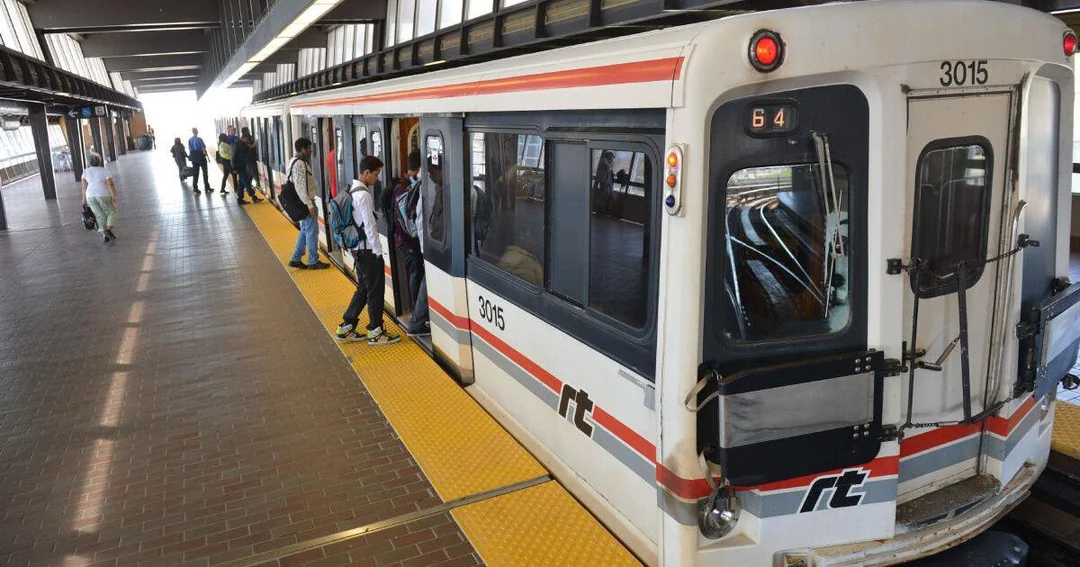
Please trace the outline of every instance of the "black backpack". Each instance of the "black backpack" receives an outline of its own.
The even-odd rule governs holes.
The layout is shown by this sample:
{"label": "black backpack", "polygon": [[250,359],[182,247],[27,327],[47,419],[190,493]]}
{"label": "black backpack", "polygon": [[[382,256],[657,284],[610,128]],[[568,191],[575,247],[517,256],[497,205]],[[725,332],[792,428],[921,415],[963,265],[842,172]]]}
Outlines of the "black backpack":
{"label": "black backpack", "polygon": [[87,230],[93,230],[97,228],[97,224],[96,217],[91,208],[87,205],[83,205],[83,210],[81,218],[84,226]]}
{"label": "black backpack", "polygon": [[295,184],[292,180],[292,173],[295,168],[296,163],[303,161],[298,159],[294,158],[289,171],[286,182],[282,186],[278,194],[278,200],[288,217],[295,222],[299,222],[309,216],[309,209],[300,198],[296,190]]}

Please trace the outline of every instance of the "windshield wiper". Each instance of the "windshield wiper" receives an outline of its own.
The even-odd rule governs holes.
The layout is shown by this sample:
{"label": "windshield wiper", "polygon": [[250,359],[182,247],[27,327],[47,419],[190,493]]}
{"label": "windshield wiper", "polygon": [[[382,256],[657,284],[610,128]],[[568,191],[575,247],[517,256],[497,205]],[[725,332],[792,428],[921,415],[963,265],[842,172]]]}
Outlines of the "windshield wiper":
{"label": "windshield wiper", "polygon": [[[831,150],[827,134],[815,131],[811,133],[818,162],[823,204],[826,213],[825,226],[829,233],[826,239],[826,245],[828,249],[826,256],[826,269],[824,287],[825,304],[824,319],[828,318],[831,306],[833,277],[838,257],[845,256],[843,237],[841,233],[841,224],[840,213],[842,205],[842,195],[837,192],[831,156]],[[830,219],[834,220],[830,230]]]}

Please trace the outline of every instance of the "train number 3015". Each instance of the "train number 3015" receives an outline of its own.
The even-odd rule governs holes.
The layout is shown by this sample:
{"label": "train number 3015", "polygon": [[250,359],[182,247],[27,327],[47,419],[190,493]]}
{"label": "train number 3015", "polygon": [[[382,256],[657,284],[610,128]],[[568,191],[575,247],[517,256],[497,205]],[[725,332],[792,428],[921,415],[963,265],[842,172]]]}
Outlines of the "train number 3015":
{"label": "train number 3015", "polygon": [[479,310],[480,319],[481,318],[496,326],[500,330],[505,330],[505,320],[503,314],[503,308],[495,304],[481,296],[478,297]]}
{"label": "train number 3015", "polygon": [[989,73],[986,60],[973,61],[964,61],[941,61],[940,66],[941,74],[939,81],[942,87],[973,85],[985,85],[989,80]]}

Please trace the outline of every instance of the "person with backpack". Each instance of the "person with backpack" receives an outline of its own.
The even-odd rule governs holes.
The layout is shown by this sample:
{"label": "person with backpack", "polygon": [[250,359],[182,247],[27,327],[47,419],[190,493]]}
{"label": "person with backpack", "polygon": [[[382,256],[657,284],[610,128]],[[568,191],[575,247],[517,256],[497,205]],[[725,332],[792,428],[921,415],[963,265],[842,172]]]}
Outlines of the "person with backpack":
{"label": "person with backpack", "polygon": [[[302,137],[296,140],[294,144],[295,154],[287,169],[287,181],[292,184],[299,199],[308,209],[308,215],[299,221],[300,230],[289,266],[304,269],[325,269],[331,266],[319,260],[318,235],[318,211],[316,207],[316,183],[308,161],[312,153],[313,146],[309,139]],[[306,245],[309,264],[304,264],[302,259]],[[242,189],[236,189],[238,195],[242,197]]]}
{"label": "person with backpack", "polygon": [[193,188],[195,194],[200,194],[199,183],[199,171],[201,168],[204,184],[208,192],[212,192],[208,176],[208,159],[206,146],[204,141],[199,137],[197,128],[192,128],[192,136],[188,141],[189,158],[192,164],[194,170],[193,177]]}
{"label": "person with backpack", "polygon": [[184,172],[187,162],[187,152],[184,147],[180,138],[175,138],[174,143],[170,151],[178,168],[178,174],[182,184],[185,178]]}
{"label": "person with backpack", "polygon": [[[331,203],[331,227],[336,241],[353,254],[357,286],[335,335],[336,340],[347,342],[366,341],[368,345],[377,346],[397,343],[401,336],[386,331],[383,326],[385,275],[381,243],[375,219],[375,200],[371,189],[379,178],[384,163],[375,156],[365,156],[360,163],[360,178],[353,181],[351,187],[339,193]],[[365,333],[358,330],[360,313],[367,304],[369,320]]]}
{"label": "person with backpack", "polygon": [[418,149],[409,154],[406,170],[407,176],[399,182],[392,192],[391,203],[395,246],[404,260],[408,277],[409,288],[413,298],[419,297],[420,284],[424,276],[424,262],[421,250],[416,223],[416,204],[419,198],[421,184],[419,175],[421,164],[421,155]]}
{"label": "person with backpack", "polygon": [[244,133],[232,148],[231,164],[234,171],[236,171],[239,177],[239,185],[235,188],[238,204],[243,205],[250,203],[244,197],[244,192],[247,191],[251,198],[251,202],[258,203],[262,201],[257,195],[251,184],[252,180],[248,168],[250,158],[251,160],[252,144],[250,137]]}

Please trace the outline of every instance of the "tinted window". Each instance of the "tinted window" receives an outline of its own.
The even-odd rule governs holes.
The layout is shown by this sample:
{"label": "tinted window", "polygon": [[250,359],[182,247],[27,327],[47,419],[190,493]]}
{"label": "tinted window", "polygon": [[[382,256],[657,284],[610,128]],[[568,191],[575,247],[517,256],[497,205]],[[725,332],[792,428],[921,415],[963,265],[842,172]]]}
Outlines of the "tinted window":
{"label": "tinted window", "polygon": [[[929,297],[957,291],[956,267],[959,262],[973,262],[985,259],[990,199],[988,172],[992,166],[988,144],[977,143],[942,146],[941,142],[935,142],[925,150],[919,160],[916,191],[912,257],[921,259],[918,289],[922,297]],[[980,265],[965,273],[968,288],[981,277],[982,269]]]}
{"label": "tinted window", "polygon": [[644,328],[647,317],[647,303],[650,266],[650,228],[652,192],[652,163],[645,152],[624,150],[613,147],[609,149],[592,149],[589,182],[591,197],[589,268],[589,307],[634,328]]}
{"label": "tinted window", "polygon": [[541,285],[543,281],[545,198],[545,177],[543,153],[543,139],[537,135],[498,133],[473,133],[471,139],[471,158],[472,185],[470,189],[472,208],[473,253],[482,260],[533,285]]}
{"label": "tinted window", "polygon": [[432,242],[445,245],[446,224],[443,173],[443,160],[444,154],[442,137],[437,135],[427,135],[426,140],[426,154],[425,167],[427,174],[423,177],[424,189],[425,237]]}
{"label": "tinted window", "polygon": [[818,165],[805,165],[756,167],[737,171],[728,179],[726,187],[725,242],[727,261],[724,280],[727,314],[724,318],[724,333],[730,339],[738,341],[758,341],[841,332],[849,322],[848,292],[849,270],[848,230],[849,176],[844,166],[834,165],[835,191],[824,189]]}

